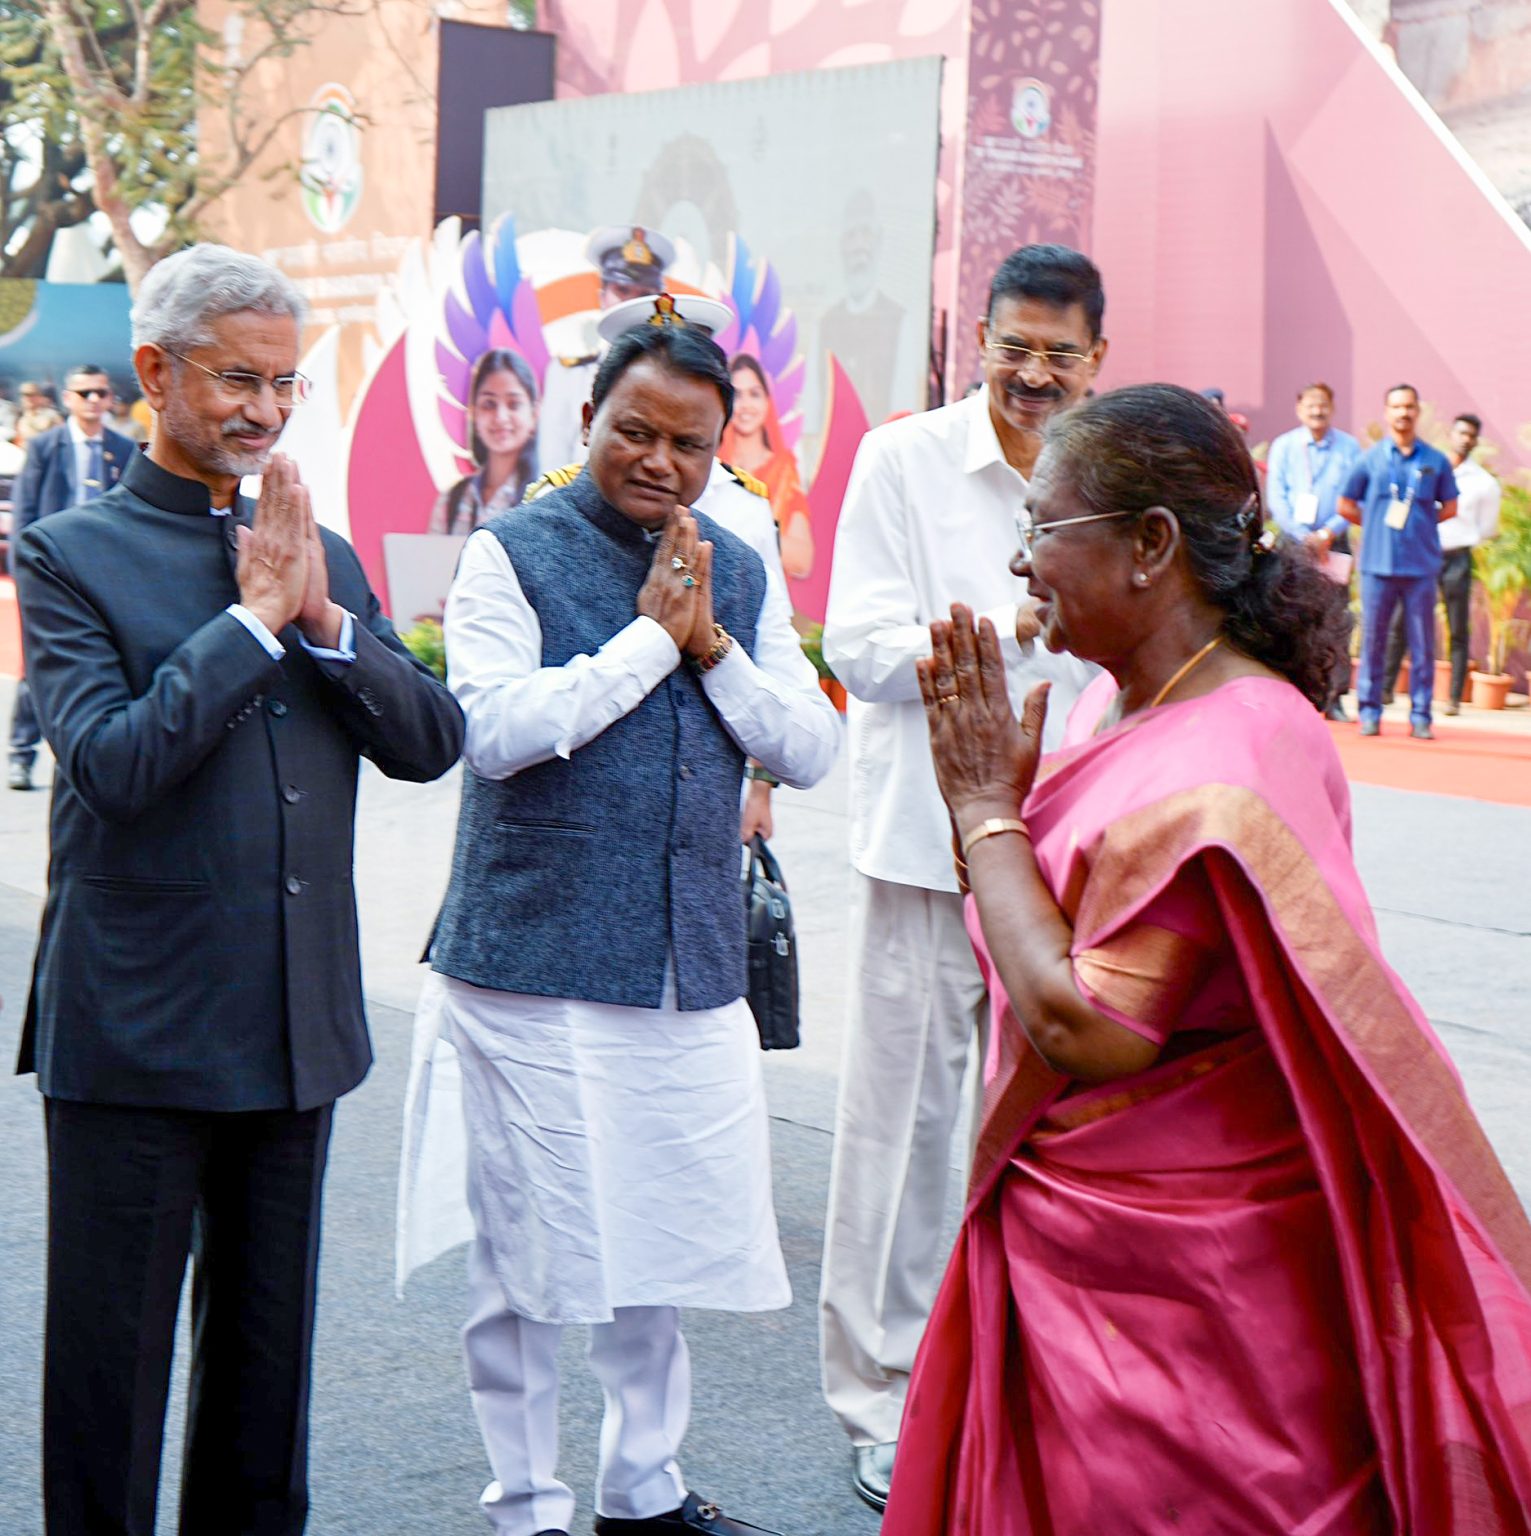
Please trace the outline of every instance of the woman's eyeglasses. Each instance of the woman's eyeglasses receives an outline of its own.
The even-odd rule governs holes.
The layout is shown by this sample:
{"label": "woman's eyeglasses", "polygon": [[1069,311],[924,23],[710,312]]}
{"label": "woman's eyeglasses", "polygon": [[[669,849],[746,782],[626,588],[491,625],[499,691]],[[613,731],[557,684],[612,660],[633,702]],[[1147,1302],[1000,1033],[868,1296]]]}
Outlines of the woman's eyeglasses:
{"label": "woman's eyeglasses", "polygon": [[1051,532],[1056,529],[1089,522],[1137,516],[1137,510],[1125,510],[1053,520],[1040,524],[1034,522],[1029,510],[1023,509],[1016,514],[1015,523],[1020,558],[1028,562],[1032,559],[1035,540],[1043,534]]}
{"label": "woman's eyeglasses", "polygon": [[309,396],[311,384],[307,376],[296,372],[271,378],[250,372],[235,370],[217,371],[168,348],[163,349],[172,356],[195,367],[217,381],[218,391],[229,403],[247,404],[259,401],[265,388],[270,387],[279,408],[290,408],[303,404]]}

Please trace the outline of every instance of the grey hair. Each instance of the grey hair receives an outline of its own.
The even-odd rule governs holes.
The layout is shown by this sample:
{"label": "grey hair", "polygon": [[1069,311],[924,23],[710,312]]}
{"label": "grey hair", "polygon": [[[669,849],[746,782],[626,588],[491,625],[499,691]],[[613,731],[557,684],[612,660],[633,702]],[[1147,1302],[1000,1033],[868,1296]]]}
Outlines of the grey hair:
{"label": "grey hair", "polygon": [[306,316],[307,304],[293,283],[283,273],[261,259],[218,244],[202,243],[168,256],[154,265],[143,279],[131,311],[133,347],[149,344],[183,350],[209,345],[213,339],[208,322],[229,314],[246,311],[289,316],[301,327]]}

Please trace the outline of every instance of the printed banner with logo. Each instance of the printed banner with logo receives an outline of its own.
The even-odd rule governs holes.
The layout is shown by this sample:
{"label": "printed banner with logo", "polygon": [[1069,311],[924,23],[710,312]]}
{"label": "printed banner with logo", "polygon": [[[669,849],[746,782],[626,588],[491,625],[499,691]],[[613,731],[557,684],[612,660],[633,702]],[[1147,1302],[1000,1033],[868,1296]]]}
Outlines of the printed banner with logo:
{"label": "printed banner with logo", "polygon": [[1055,242],[1088,252],[1091,238],[1101,23],[1099,0],[1045,0],[1019,5],[1012,0],[971,0],[968,109],[961,220],[957,348],[959,353],[986,310],[989,282],[1007,253],[1028,242]]}

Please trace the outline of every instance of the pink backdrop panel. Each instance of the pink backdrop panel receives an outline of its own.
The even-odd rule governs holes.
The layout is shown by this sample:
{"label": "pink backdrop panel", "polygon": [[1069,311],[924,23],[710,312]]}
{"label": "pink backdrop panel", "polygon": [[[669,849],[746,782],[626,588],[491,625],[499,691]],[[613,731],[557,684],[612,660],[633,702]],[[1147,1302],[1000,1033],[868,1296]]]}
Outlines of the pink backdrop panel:
{"label": "pink backdrop panel", "polygon": [[[421,532],[438,492],[420,450],[407,395],[405,375],[405,341],[401,336],[387,353],[365,393],[354,427],[348,463],[347,492],[352,542],[385,611],[390,610],[382,543],[385,532]],[[400,616],[407,628],[409,616]]]}
{"label": "pink backdrop panel", "polygon": [[1528,463],[1518,429],[1531,418],[1531,307],[1523,299],[1531,274],[1531,235],[1484,186],[1449,135],[1330,0],[1288,0],[1256,10],[1218,0],[1137,0],[1105,7],[1094,249],[1107,285],[1108,385],[1152,378],[1227,389],[1230,407],[1250,415],[1252,440],[1266,439],[1293,424],[1292,399],[1302,382],[1324,377],[1338,390],[1337,423],[1358,431],[1381,418],[1381,397],[1388,385],[1407,378],[1442,415],[1470,408],[1485,418],[1485,438],[1501,447],[1501,471]]}
{"label": "pink backdrop panel", "polygon": [[869,427],[855,390],[839,361],[831,355],[828,423],[822,443],[821,454],[808,494],[815,555],[809,575],[801,581],[789,580],[789,591],[795,611],[821,624],[825,616],[834,545],[841,505],[858,445]]}

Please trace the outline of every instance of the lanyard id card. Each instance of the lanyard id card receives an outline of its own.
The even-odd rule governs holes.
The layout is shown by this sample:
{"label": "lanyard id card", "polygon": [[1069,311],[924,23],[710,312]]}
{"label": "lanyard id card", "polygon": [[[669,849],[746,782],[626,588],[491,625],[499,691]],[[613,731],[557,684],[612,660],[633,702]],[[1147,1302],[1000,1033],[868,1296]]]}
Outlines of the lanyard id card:
{"label": "lanyard id card", "polygon": [[1419,485],[1420,475],[1417,469],[1411,477],[1405,496],[1400,498],[1396,481],[1391,485],[1391,497],[1385,519],[1386,526],[1395,531],[1402,531],[1407,524],[1411,507]]}
{"label": "lanyard id card", "polygon": [[1297,495],[1294,502],[1294,514],[1296,522],[1301,525],[1310,527],[1316,523],[1318,514],[1319,500],[1316,492],[1308,491]]}

